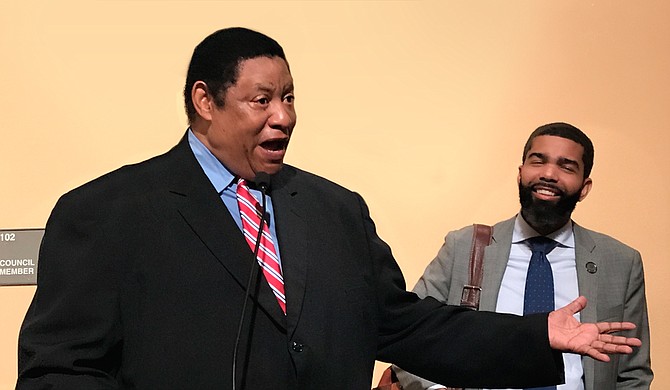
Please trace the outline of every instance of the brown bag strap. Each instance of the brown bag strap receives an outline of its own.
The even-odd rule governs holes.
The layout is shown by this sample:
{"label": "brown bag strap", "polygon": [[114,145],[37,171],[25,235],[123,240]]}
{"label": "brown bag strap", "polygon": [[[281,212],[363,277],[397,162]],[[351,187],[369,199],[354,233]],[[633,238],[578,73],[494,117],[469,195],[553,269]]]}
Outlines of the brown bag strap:
{"label": "brown bag strap", "polygon": [[[481,286],[483,275],[483,259],[485,248],[490,244],[492,235],[492,227],[487,225],[478,224],[474,224],[473,239],[470,256],[469,269],[469,283],[463,287],[461,306],[469,307],[478,311],[481,292]],[[399,383],[396,376],[390,365],[383,373],[378,386],[371,390],[402,390],[402,386]],[[457,388],[447,387],[448,390],[452,389],[457,390],[461,388]]]}
{"label": "brown bag strap", "polygon": [[483,258],[486,246],[490,245],[492,234],[492,227],[488,225],[474,224],[473,237],[470,256],[469,271],[469,283],[463,287],[461,302],[461,306],[465,306],[478,311],[481,294],[481,286],[483,275]]}
{"label": "brown bag strap", "polygon": [[371,390],[402,390],[403,388],[399,383],[394,371],[392,370],[392,366],[389,366],[383,373],[377,387],[376,387]]}

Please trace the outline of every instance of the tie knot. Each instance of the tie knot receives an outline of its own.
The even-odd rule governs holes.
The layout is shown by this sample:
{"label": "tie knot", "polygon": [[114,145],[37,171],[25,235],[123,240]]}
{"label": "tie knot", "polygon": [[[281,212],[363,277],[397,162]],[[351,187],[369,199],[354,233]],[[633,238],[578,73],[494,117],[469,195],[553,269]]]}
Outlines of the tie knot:
{"label": "tie knot", "polygon": [[241,201],[247,205],[249,209],[253,210],[260,215],[261,211],[261,206],[257,199],[251,192],[248,184],[245,179],[240,178],[237,182],[237,188],[236,192],[238,201]]}
{"label": "tie knot", "polygon": [[541,236],[536,236],[538,237],[533,237],[526,240],[530,247],[532,252],[540,252],[546,254],[550,253],[559,243],[547,237]]}
{"label": "tie knot", "polygon": [[241,195],[246,198],[251,198],[255,199],[255,197],[251,194],[250,189],[248,183],[245,179],[241,178],[240,177],[237,181],[237,188],[236,193],[237,191],[238,196]]}

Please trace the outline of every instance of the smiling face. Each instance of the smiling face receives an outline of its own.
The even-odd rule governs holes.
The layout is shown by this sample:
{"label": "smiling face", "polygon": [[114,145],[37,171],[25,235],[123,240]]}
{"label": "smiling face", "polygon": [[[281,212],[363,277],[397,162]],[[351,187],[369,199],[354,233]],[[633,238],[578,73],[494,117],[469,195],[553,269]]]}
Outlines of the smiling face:
{"label": "smiling face", "polygon": [[195,83],[192,90],[193,102],[198,115],[197,120],[191,126],[196,136],[233,174],[252,181],[259,171],[274,175],[281,169],[291,134],[296,123],[296,114],[294,108],[293,80],[286,62],[278,57],[257,57],[243,61],[239,64],[237,82],[227,89],[223,98],[223,106],[219,107],[205,83],[200,81]]}
{"label": "smiling face", "polygon": [[518,181],[523,218],[536,230],[542,234],[547,234],[563,226],[569,219],[576,203],[584,199],[591,189],[592,183],[591,178],[584,178],[583,147],[579,144],[571,140],[557,136],[543,135],[534,138],[523,163],[519,168]]}

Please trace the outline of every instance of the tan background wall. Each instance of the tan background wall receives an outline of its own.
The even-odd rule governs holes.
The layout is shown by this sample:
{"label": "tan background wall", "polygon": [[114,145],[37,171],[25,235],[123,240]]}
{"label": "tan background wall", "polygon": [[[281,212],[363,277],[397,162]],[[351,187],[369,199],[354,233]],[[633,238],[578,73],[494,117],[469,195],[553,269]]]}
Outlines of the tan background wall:
{"label": "tan background wall", "polygon": [[[575,212],[575,219],[585,226],[608,233],[641,250],[645,262],[652,331],[652,355],[656,389],[670,389],[668,315],[667,281],[670,267],[664,254],[670,234],[670,166],[668,129],[670,120],[670,2],[659,0],[632,2],[607,0],[517,1],[246,1],[10,1],[0,0],[0,228],[43,227],[56,199],[66,191],[123,164],[140,161],[175,145],[185,128],[180,92],[191,50],[204,36],[221,27],[240,25],[262,30],[284,44],[297,86],[299,121],[287,161],[356,189],[366,197],[381,235],[391,244],[411,286],[438,249],[446,232],[474,222],[493,223],[517,212],[515,179],[524,140],[537,125],[557,120],[571,122],[589,133],[596,146],[594,190]],[[16,376],[16,340],[20,323],[33,293],[34,287],[1,287],[0,292],[0,389],[12,389]]]}

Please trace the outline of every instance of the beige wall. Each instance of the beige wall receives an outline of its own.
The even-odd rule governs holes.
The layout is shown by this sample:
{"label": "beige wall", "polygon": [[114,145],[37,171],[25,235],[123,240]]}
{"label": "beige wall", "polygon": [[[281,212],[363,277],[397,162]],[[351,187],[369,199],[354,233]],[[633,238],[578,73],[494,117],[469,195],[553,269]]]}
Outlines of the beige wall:
{"label": "beige wall", "polygon": [[[66,1],[0,1],[0,228],[43,227],[53,205],[61,193],[120,165],[145,159],[174,145],[186,127],[179,94],[192,48],[208,33],[225,26],[240,25],[258,29],[280,40],[288,54],[297,87],[299,121],[287,161],[339,182],[365,195],[381,235],[391,244],[411,286],[438,249],[446,232],[473,222],[493,223],[517,212],[515,181],[523,141],[536,126],[551,121],[569,121],[586,131],[596,143],[594,190],[575,212],[575,219],[585,226],[608,233],[641,250],[645,262],[657,389],[670,388],[669,336],[663,324],[669,321],[667,290],[669,263],[663,254],[670,236],[669,135],[670,103],[670,1],[629,2],[608,0],[528,1],[317,1]],[[0,292],[0,389],[11,388],[16,376],[16,340],[20,323],[33,293],[34,287],[1,287]]]}

